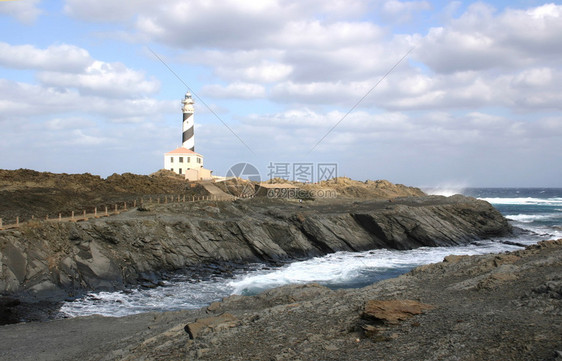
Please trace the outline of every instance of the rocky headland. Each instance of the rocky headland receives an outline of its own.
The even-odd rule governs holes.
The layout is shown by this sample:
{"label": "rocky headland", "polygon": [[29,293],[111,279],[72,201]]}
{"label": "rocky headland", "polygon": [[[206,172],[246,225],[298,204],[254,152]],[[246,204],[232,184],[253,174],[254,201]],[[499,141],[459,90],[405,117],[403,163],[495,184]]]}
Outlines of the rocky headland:
{"label": "rocky headland", "polygon": [[[345,199],[305,202],[298,202],[279,199],[252,199],[218,202],[208,201],[147,205],[112,216],[78,222],[29,222],[18,228],[0,231],[0,259],[2,270],[0,277],[0,292],[18,299],[22,304],[11,309],[13,318],[19,317],[18,307],[26,312],[26,305],[39,301],[58,301],[74,297],[90,290],[116,290],[138,285],[148,287],[157,284],[168,272],[189,269],[195,272],[209,270],[227,271],[250,262],[276,263],[322,255],[338,251],[359,251],[381,248],[405,250],[423,246],[442,246],[463,244],[483,238],[506,236],[511,230],[504,217],[486,202],[462,196],[445,197],[433,196],[360,201]],[[25,319],[43,319],[49,314],[29,315]]]}
{"label": "rocky headland", "polygon": [[[504,217],[487,202],[459,195],[450,197],[428,196],[418,189],[381,181],[360,182],[343,179],[316,185],[301,185],[305,199],[257,197],[230,201],[147,203],[112,216],[63,223],[34,219],[0,233],[0,320],[4,323],[50,319],[59,301],[72,298],[92,290],[118,290],[130,287],[154,287],[171,272],[228,272],[250,262],[279,263],[342,251],[359,251],[382,248],[405,250],[423,246],[461,245],[484,238],[508,236],[513,231]],[[0,332],[6,341],[0,348],[0,359],[30,359],[40,353],[43,359],[159,359],[198,358],[219,360],[280,359],[363,359],[388,352],[384,359],[456,359],[454,353],[480,355],[457,359],[498,359],[474,352],[474,345],[490,336],[512,339],[512,323],[495,331],[490,322],[516,316],[517,306],[526,312],[538,302],[551,315],[557,315],[559,281],[551,267],[560,267],[560,241],[509,256],[450,257],[440,266],[427,266],[402,277],[358,290],[335,291],[316,285],[283,287],[254,297],[233,296],[203,310],[144,314],[121,318],[91,317],[2,326]],[[0,172],[0,198],[5,206],[0,215],[54,213],[94,203],[101,204],[153,194],[194,195],[208,194],[208,188],[188,183],[164,171],[150,176],[114,175],[105,180],[93,175],[58,175],[22,170]],[[478,332],[458,350],[458,338],[445,336],[458,331],[464,336],[488,321],[487,331]],[[239,181],[221,184],[215,189],[234,193],[249,185]],[[511,342],[513,355],[532,355],[540,346],[520,347]],[[337,190],[337,198],[313,198],[318,190]],[[559,342],[549,338],[540,355],[554,352]],[[427,357],[409,357],[423,354],[431,344],[425,337],[439,337]],[[538,267],[547,247],[553,256]],[[415,314],[428,322],[403,320]],[[499,355],[507,351],[501,345],[489,355]],[[401,349],[394,341],[399,339],[410,346]],[[547,338],[542,334],[531,342],[540,343]],[[545,325],[538,321],[536,331]],[[498,302],[486,303],[498,296]],[[507,312],[497,319],[498,312]]]}

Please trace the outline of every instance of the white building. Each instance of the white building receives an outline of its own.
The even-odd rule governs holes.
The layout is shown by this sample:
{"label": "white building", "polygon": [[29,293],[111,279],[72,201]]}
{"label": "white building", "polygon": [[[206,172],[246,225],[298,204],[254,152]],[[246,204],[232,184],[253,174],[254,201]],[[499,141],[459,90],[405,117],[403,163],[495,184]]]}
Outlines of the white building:
{"label": "white building", "polygon": [[182,103],[183,120],[182,125],[182,146],[170,152],[164,154],[164,169],[170,170],[180,175],[184,175],[186,179],[191,181],[212,179],[211,171],[207,169],[203,168],[203,156],[195,152],[194,131],[194,115],[193,99],[188,91]]}
{"label": "white building", "polygon": [[186,174],[186,171],[190,169],[199,169],[203,167],[203,158],[201,155],[183,147],[180,147],[170,152],[165,153],[164,160],[164,168],[170,170],[178,174]]}

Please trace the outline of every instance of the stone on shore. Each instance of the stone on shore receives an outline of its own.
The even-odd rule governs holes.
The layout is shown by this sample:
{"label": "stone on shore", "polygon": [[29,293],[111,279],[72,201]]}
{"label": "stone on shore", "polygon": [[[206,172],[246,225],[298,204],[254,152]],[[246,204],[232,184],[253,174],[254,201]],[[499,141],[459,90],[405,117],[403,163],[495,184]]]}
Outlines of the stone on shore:
{"label": "stone on shore", "polygon": [[433,306],[413,300],[368,300],[366,303],[361,317],[367,320],[389,325],[398,324],[399,322],[420,314],[427,310],[433,309]]}

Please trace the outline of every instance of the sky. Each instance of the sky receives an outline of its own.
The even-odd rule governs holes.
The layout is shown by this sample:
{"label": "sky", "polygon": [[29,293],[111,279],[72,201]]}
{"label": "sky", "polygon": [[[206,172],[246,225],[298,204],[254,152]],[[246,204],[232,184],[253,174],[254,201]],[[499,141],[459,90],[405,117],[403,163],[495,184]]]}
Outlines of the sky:
{"label": "sky", "polygon": [[149,174],[163,168],[163,154],[181,145],[181,100],[189,89],[195,100],[195,150],[205,157],[205,167],[222,176],[235,164],[246,162],[255,166],[264,180],[281,173],[296,178],[299,165],[312,165],[312,181],[318,180],[320,165],[334,165],[338,175],[361,180],[383,179],[412,186],[562,187],[562,6],[561,2],[521,1],[273,0],[245,1],[219,0],[17,0],[0,2],[0,169],[24,168],[61,173],[90,173],[106,177],[114,173]]}

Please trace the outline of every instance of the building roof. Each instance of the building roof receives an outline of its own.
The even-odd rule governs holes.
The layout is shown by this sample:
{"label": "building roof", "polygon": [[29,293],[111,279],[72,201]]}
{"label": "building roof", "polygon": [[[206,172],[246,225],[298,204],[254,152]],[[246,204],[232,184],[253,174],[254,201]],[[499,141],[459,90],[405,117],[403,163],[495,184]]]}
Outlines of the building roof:
{"label": "building roof", "polygon": [[201,156],[201,155],[193,151],[183,147],[180,147],[176,149],[169,152],[165,153],[166,155],[171,154],[190,155],[194,155]]}

